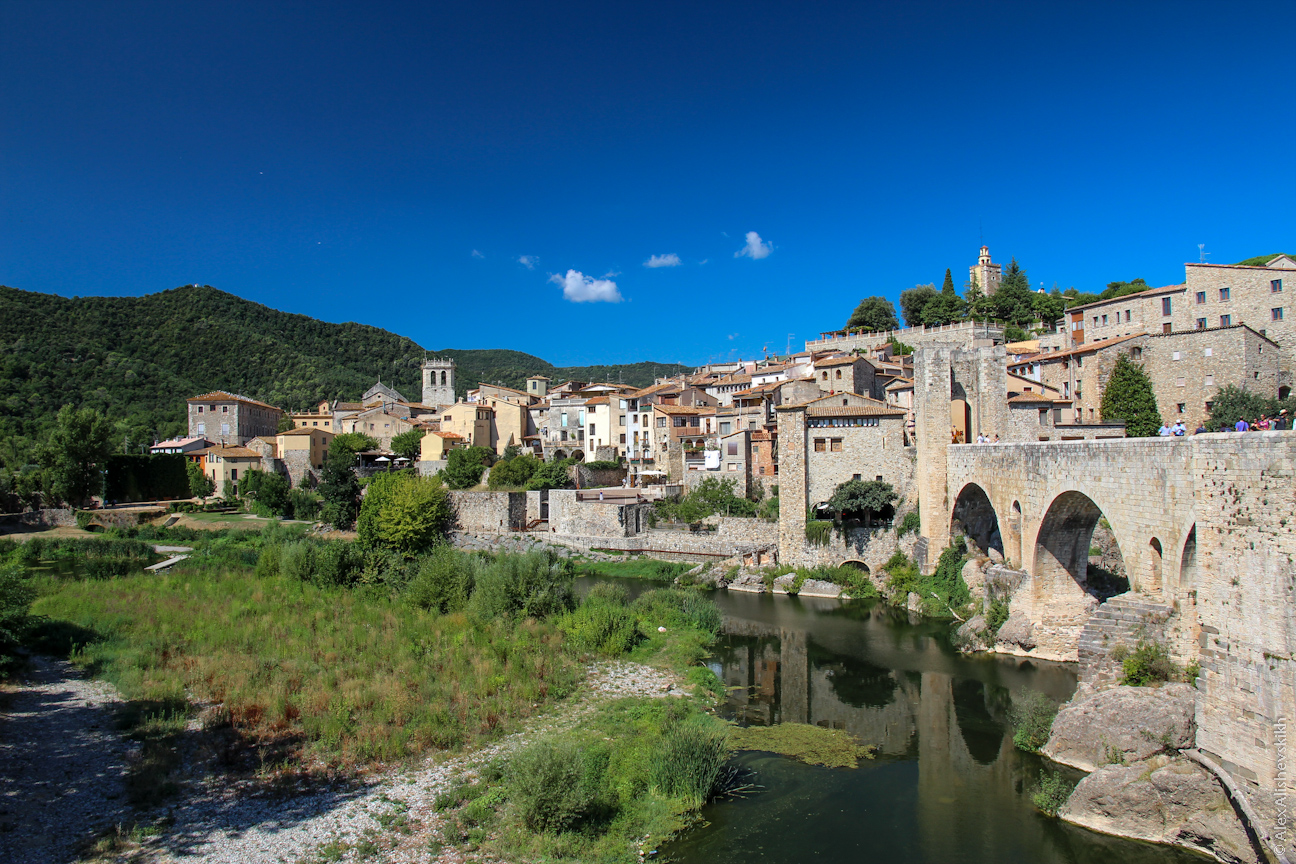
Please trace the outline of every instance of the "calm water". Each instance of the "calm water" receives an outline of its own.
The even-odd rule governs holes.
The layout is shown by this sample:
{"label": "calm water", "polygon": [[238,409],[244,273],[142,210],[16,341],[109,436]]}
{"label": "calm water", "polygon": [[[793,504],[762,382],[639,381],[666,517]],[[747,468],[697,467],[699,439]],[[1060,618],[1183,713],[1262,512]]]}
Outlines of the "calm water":
{"label": "calm water", "polygon": [[1042,816],[1031,806],[1030,793],[1045,762],[1014,749],[1007,717],[1014,695],[1029,687],[1064,701],[1075,690],[1075,673],[1065,665],[1005,658],[961,657],[948,646],[944,624],[910,623],[906,615],[879,605],[723,592],[714,595],[726,616],[725,632],[709,664],[732,690],[723,712],[744,725],[801,722],[846,729],[863,742],[880,746],[878,758],[854,770],[818,768],[768,754],[748,753],[738,758],[765,788],[754,796],[710,804],[702,814],[708,822],[661,850],[662,856],[686,864],[883,861],[910,864],[1051,864],[1057,862],[1156,864],[1199,864],[1205,859],[1187,852],[1101,836]]}

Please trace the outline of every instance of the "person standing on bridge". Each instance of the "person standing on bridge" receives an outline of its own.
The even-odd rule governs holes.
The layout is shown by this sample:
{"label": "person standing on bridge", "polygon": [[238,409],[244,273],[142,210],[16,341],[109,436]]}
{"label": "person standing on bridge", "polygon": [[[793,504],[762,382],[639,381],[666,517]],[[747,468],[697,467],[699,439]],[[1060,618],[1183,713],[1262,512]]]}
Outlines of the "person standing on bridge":
{"label": "person standing on bridge", "polygon": [[1244,432],[1249,431],[1250,427],[1244,418],[1239,418],[1233,429],[1237,432]]}
{"label": "person standing on bridge", "polygon": [[1289,429],[1288,413],[1287,409],[1282,409],[1274,422],[1273,429],[1281,431]]}
{"label": "person standing on bridge", "polygon": [[1158,437],[1170,437],[1173,433],[1172,427],[1163,422],[1162,426],[1158,429]]}
{"label": "person standing on bridge", "polygon": [[1172,430],[1175,437],[1182,437],[1186,435],[1186,427],[1182,420],[1177,420]]}

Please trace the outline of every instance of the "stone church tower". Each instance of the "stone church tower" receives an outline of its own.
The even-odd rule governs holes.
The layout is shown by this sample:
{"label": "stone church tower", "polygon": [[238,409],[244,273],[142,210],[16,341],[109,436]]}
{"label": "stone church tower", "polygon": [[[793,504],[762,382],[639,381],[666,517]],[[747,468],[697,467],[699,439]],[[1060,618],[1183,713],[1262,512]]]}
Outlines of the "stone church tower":
{"label": "stone church tower", "polygon": [[969,268],[969,281],[977,285],[984,296],[993,296],[1002,280],[1002,268],[1000,264],[992,263],[990,254],[987,246],[983,245],[980,249],[978,264]]}
{"label": "stone church tower", "polygon": [[428,358],[422,366],[422,404],[430,406],[443,406],[455,404],[455,361],[451,358]]}

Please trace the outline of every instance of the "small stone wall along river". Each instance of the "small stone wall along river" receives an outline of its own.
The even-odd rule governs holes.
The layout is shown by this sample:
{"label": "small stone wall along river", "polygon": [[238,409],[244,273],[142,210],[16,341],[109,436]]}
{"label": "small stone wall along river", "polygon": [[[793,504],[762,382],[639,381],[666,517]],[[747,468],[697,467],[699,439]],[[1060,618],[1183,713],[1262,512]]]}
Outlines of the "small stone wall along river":
{"label": "small stone wall along river", "polygon": [[[864,743],[880,746],[878,757],[853,770],[819,768],[765,753],[742,753],[737,762],[756,771],[755,782],[766,787],[753,796],[709,804],[703,814],[707,822],[660,850],[661,856],[683,864],[792,864],[796,862],[902,862],[906,864],[1110,864],[1186,864],[1205,860],[1188,852],[1098,835],[1040,815],[1029,800],[1047,761],[1015,750],[1007,717],[1014,696],[1030,687],[1062,702],[1076,689],[1075,672],[1066,665],[1004,657],[963,657],[949,647],[946,624],[911,621],[906,614],[877,603],[808,599],[718,591],[713,595],[725,615],[725,632],[709,664],[732,691],[722,712],[742,725],[800,722],[846,729]],[[1073,780],[1081,775],[1061,768]]]}

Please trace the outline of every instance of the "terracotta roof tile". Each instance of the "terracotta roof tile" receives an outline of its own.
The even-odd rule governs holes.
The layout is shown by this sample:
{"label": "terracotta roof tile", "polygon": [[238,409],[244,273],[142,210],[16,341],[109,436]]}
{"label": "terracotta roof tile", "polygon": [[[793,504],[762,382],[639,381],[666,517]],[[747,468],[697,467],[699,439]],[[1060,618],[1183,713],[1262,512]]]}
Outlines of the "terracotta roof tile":
{"label": "terracotta roof tile", "polygon": [[806,409],[807,416],[826,417],[873,416],[904,416],[908,413],[905,409],[892,406],[878,405],[851,406],[811,406]]}
{"label": "terracotta roof tile", "polygon": [[187,402],[209,402],[232,401],[244,403],[279,411],[280,409],[266,403],[236,394],[229,393],[225,391],[214,391],[188,399]]}

